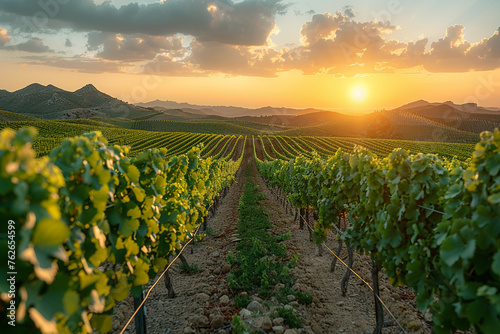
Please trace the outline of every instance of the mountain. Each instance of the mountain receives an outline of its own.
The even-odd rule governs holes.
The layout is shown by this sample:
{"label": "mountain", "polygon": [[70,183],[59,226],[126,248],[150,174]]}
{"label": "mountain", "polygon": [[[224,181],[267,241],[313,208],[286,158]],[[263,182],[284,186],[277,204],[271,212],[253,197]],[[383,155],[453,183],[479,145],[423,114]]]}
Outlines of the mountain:
{"label": "mountain", "polygon": [[180,103],[172,101],[166,101],[156,100],[146,103],[137,103],[138,106],[149,108],[154,108],[161,111],[167,109],[181,109],[185,111],[188,110],[192,113],[197,113],[207,115],[211,115],[227,117],[237,117],[254,116],[258,117],[262,116],[281,115],[291,115],[293,116],[306,114],[319,111],[319,110],[310,108],[308,109],[297,109],[281,107],[272,107],[270,106],[252,109],[250,108],[237,107],[233,106],[215,106],[197,105],[186,103]]}
{"label": "mountain", "polygon": [[469,117],[469,114],[494,114],[498,113],[499,109],[497,108],[486,108],[479,106],[475,103],[456,104],[452,101],[440,102],[435,102],[431,103],[424,100],[420,100],[404,105],[395,109],[396,110],[404,110],[419,113],[424,112],[429,114],[431,109],[435,107],[438,114],[443,113],[447,108],[451,111],[460,112],[464,113],[464,117]]}
{"label": "mountain", "polygon": [[0,91],[0,110],[5,110],[30,116],[45,119],[68,119],[98,117],[103,117],[112,118],[116,117],[131,118],[143,117],[156,114],[154,111],[132,105],[101,92],[97,88],[90,84],[83,87],[73,92],[67,91],[52,85],[45,86],[35,83],[14,92],[9,92],[4,90]]}

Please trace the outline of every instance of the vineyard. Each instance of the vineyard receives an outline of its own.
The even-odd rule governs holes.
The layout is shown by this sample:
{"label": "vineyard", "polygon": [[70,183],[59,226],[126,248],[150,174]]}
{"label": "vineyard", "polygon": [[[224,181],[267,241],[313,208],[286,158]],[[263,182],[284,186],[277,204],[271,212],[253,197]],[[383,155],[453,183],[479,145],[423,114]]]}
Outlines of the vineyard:
{"label": "vineyard", "polygon": [[[210,149],[219,150],[209,145],[221,144],[225,142],[223,138],[247,136],[256,136],[258,149],[269,155],[269,159],[280,158],[292,158],[300,153],[310,156],[314,150],[324,157],[334,154],[340,148],[347,152],[351,152],[356,145],[362,146],[379,155],[386,155],[396,148],[402,148],[413,154],[424,152],[431,152],[447,158],[457,157],[460,161],[470,158],[474,150],[474,145],[465,143],[450,143],[372,138],[299,136],[292,136],[265,134],[258,130],[242,126],[245,122],[234,124],[223,122],[216,122],[188,123],[156,120],[136,121],[127,121],[116,119],[106,119],[98,118],[86,120],[47,121],[8,112],[0,112],[0,116],[19,119],[14,121],[0,122],[0,129],[8,128],[18,130],[24,127],[32,126],[36,128],[39,134],[35,139],[33,145],[38,156],[48,155],[50,151],[61,143],[64,138],[78,136],[91,131],[100,131],[108,140],[111,145],[126,145],[131,147],[129,155],[134,156],[147,148],[166,148],[171,155],[185,152],[195,145],[204,144],[205,148],[202,154],[206,156],[211,155]],[[191,142],[183,141],[188,137]],[[178,143],[187,144],[180,147]]]}
{"label": "vineyard", "polygon": [[[448,333],[452,330],[475,328],[478,333],[495,333],[500,327],[500,312],[497,307],[500,282],[499,220],[500,216],[500,133],[497,129],[494,133],[486,132],[481,134],[482,141],[476,145],[471,164],[454,159],[441,158],[431,154],[409,154],[405,149],[396,149],[386,157],[377,155],[359,145],[351,151],[339,149],[332,157],[322,157],[319,153],[304,154],[305,147],[315,144],[304,139],[295,141],[294,146],[301,154],[287,162],[267,138],[254,139],[254,148],[259,141],[266,161],[262,161],[255,149],[255,157],[260,171],[270,186],[287,198],[291,205],[300,210],[301,220],[311,212],[318,218],[314,228],[314,240],[320,246],[325,240],[330,229],[350,247],[349,259],[352,266],[352,249],[370,255],[373,262],[374,291],[377,307],[377,333],[381,331],[383,323],[382,303],[378,298],[378,270],[383,269],[395,285],[407,285],[415,290],[418,307],[422,310],[431,309],[433,313],[434,329],[437,333]],[[345,217],[343,226],[336,223],[341,216]],[[282,153],[290,154],[291,149]]]}
{"label": "vineyard", "polygon": [[[233,148],[227,157],[222,157],[225,150],[215,154],[217,158],[203,158],[199,148],[193,147],[200,139],[196,136],[187,140],[176,140],[172,150],[189,152],[173,156],[164,149],[150,149],[137,154],[135,158],[128,157],[129,148],[116,145],[110,146],[100,132],[95,132],[62,141],[61,145],[52,150],[49,157],[37,159],[30,144],[35,134],[33,127],[18,131],[2,130],[0,146],[2,173],[1,215],[16,223],[9,226],[9,230],[17,229],[18,234],[10,233],[8,239],[2,239],[2,250],[10,249],[14,252],[12,258],[2,263],[2,291],[8,291],[6,272],[17,271],[19,279],[14,292],[23,296],[21,307],[29,313],[18,312],[18,320],[29,329],[35,324],[43,333],[66,332],[108,332],[111,328],[111,315],[114,304],[127,297],[130,291],[136,295],[141,294],[143,286],[168,264],[169,257],[181,248],[181,244],[192,238],[216,197],[231,184],[243,156],[241,150],[235,160],[231,159],[240,138],[232,139]],[[109,270],[99,270],[105,264]]]}
{"label": "vineyard", "polygon": [[[350,271],[360,277],[354,270],[354,250],[372,260],[371,278],[376,316],[376,334],[382,331],[384,313],[390,315],[402,331],[407,332],[379,297],[379,271],[385,273],[394,286],[403,285],[413,289],[418,307],[422,312],[430,309],[435,332],[441,333],[472,328],[479,333],[495,333],[500,326],[498,291],[500,284],[499,220],[500,216],[500,132],[483,132],[479,144],[423,142],[389,139],[269,135],[257,132],[238,132],[239,124],[231,124],[234,134],[218,127],[202,131],[191,123],[176,128],[173,121],[138,120],[120,125],[121,120],[45,121],[24,116],[12,121],[0,122],[0,183],[0,215],[15,223],[8,225],[0,240],[3,252],[13,251],[13,257],[2,263],[1,292],[8,292],[7,273],[16,270],[17,327],[30,332],[37,328],[44,333],[103,333],[116,330],[115,309],[129,297],[143,298],[143,289],[168,274],[172,257],[181,254],[188,243],[195,242],[199,230],[207,231],[207,217],[215,212],[237,177],[241,196],[233,200],[239,211],[235,252],[226,254],[227,294],[234,294],[233,308],[224,312],[223,324],[230,319],[236,334],[254,331],[245,318],[232,315],[259,299],[247,299],[248,292],[277,301],[275,319],[284,319],[281,324],[266,328],[268,332],[284,325],[297,329],[308,324],[302,333],[318,333],[307,318],[301,321],[294,309],[321,304],[305,289],[297,290],[291,277],[300,255],[289,255],[283,244],[291,235],[291,225],[283,225],[280,236],[271,234],[273,220],[269,219],[250,170],[255,166],[286,212],[294,213],[321,255],[328,240],[338,240],[331,268],[344,263],[349,274],[342,282],[342,296],[346,295]],[[340,253],[344,243],[348,251],[343,261]],[[246,170],[246,181],[238,172]],[[208,327],[203,319],[199,328]]]}

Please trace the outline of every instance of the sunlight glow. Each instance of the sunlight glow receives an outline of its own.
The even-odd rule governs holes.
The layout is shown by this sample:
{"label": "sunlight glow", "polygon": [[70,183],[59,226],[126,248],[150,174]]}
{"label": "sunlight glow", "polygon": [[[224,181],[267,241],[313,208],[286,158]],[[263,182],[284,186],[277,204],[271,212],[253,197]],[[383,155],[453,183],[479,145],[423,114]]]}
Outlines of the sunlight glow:
{"label": "sunlight glow", "polygon": [[353,88],[351,92],[351,99],[357,102],[361,102],[365,100],[367,96],[367,92],[365,88],[361,86],[357,86]]}

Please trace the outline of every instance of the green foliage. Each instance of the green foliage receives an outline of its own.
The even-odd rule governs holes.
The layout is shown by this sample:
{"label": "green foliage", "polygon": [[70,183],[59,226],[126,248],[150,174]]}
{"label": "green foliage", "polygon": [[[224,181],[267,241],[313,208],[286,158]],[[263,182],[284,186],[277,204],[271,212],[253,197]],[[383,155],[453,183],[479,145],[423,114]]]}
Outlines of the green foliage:
{"label": "green foliage", "polygon": [[190,275],[197,273],[199,269],[197,264],[194,264],[190,265],[184,262],[181,262],[180,266],[179,264],[179,269],[180,269],[182,273],[186,273]]}
{"label": "green foliage", "polygon": [[258,289],[260,294],[264,296],[270,296],[272,289],[277,283],[285,283],[290,284],[292,280],[286,261],[286,251],[284,246],[277,243],[275,238],[267,230],[271,228],[268,215],[260,204],[263,195],[257,191],[259,187],[247,180],[239,206],[239,224],[238,228],[239,236],[242,240],[238,243],[237,248],[239,251],[236,255],[228,254],[227,258],[233,269],[228,279],[229,286],[234,291],[253,291]]}
{"label": "green foliage", "polygon": [[299,317],[295,314],[293,309],[288,309],[288,310],[282,307],[278,308],[278,313],[279,317],[283,318],[284,322],[285,325],[291,328],[301,328],[303,325]]}
{"label": "green foliage", "polygon": [[405,149],[395,149],[386,157],[379,157],[363,147],[348,148],[348,154],[339,149],[333,156],[323,157],[314,153],[308,156],[300,155],[293,160],[257,161],[259,170],[270,185],[282,187],[295,207],[313,207],[319,217],[314,233],[317,244],[323,242],[327,232],[343,213],[347,213],[350,224],[339,236],[359,251],[369,254],[378,265],[384,268],[393,284],[406,284],[414,289],[417,295],[417,305],[423,310],[430,308],[433,313],[436,333],[447,333],[459,329],[465,330],[472,327],[479,333],[495,333],[500,326],[500,296],[500,229],[498,223],[500,219],[500,131],[482,133],[470,164],[429,154],[410,154]]}
{"label": "green foliage", "polygon": [[285,233],[277,236],[276,239],[277,242],[281,242],[287,240],[291,238],[291,232],[289,231]]}
{"label": "green foliage", "polygon": [[281,303],[285,304],[289,303],[288,298],[289,294],[295,296],[295,300],[299,302],[301,304],[305,304],[307,305],[312,303],[312,294],[310,293],[304,293],[299,291],[295,291],[291,288],[289,286],[285,286],[285,287],[281,289],[277,292],[275,296],[277,300]]}
{"label": "green foliage", "polygon": [[241,318],[237,315],[233,315],[231,325],[232,325],[233,333],[236,334],[250,334],[250,332],[247,328],[245,324]]}
{"label": "green foliage", "polygon": [[235,300],[234,298],[236,308],[244,308],[252,301],[247,297],[249,296],[242,296],[241,294],[237,294],[236,296],[235,294]]}
{"label": "green foliage", "polygon": [[[31,311],[19,314],[17,326],[31,328],[31,319],[42,332],[85,333],[95,330],[103,333],[111,330],[111,315],[115,304],[127,297],[130,291],[136,292],[168,264],[168,257],[193,235],[194,230],[200,224],[215,196],[232,181],[241,161],[202,159],[198,148],[194,148],[186,154],[170,157],[165,149],[150,149],[132,158],[128,158],[129,148],[109,145],[99,132],[91,133],[65,140],[46,157],[36,159],[31,144],[35,133],[32,128],[16,132],[9,130],[0,131],[0,215],[15,222],[17,251],[15,261],[17,276],[16,295],[21,297],[18,308]],[[0,264],[1,274],[0,292],[5,293],[9,288],[6,283],[7,262]],[[11,239],[1,237],[0,248],[6,250]],[[105,262],[119,270],[98,270]]]}

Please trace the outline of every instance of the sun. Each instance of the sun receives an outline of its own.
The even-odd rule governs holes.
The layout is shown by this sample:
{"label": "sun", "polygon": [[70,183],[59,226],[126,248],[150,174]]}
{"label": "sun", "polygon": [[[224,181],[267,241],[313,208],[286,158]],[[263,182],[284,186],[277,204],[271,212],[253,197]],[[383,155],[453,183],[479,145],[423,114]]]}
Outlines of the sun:
{"label": "sun", "polygon": [[357,86],[353,88],[351,92],[351,98],[356,102],[362,102],[366,99],[367,95],[367,93],[366,89],[362,86]]}

